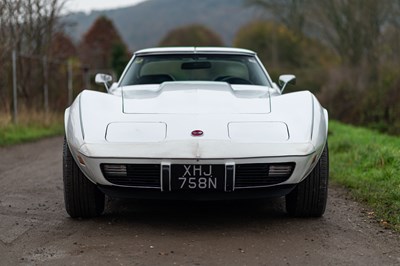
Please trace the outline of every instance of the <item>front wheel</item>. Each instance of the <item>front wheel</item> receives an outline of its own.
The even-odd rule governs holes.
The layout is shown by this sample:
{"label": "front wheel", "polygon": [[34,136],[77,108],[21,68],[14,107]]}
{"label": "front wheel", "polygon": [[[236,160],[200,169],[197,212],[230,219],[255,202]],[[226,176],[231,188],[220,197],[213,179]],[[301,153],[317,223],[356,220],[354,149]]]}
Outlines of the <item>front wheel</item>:
{"label": "front wheel", "polygon": [[300,183],[296,187],[293,191],[286,196],[286,209],[289,214],[296,217],[320,217],[324,214],[326,207],[328,191],[329,167],[329,159],[328,144],[326,143],[324,150],[317,164],[310,174]]}
{"label": "front wheel", "polygon": [[63,172],[64,194],[65,207],[68,214],[73,218],[90,218],[98,216],[104,211],[105,201],[105,196],[92,182],[88,180],[79,168],[71,154],[68,144],[64,137],[63,156]]}

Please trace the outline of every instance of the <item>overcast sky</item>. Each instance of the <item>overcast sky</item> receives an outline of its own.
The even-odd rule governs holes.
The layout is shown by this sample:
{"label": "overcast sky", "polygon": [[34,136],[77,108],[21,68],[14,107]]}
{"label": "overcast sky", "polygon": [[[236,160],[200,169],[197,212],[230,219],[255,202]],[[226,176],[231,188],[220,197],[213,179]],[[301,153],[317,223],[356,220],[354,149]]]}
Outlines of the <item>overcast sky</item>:
{"label": "overcast sky", "polygon": [[82,11],[86,12],[90,12],[92,10],[96,10],[109,9],[128,6],[134,5],[141,2],[145,1],[147,0],[67,0],[67,2],[66,9],[71,12]]}

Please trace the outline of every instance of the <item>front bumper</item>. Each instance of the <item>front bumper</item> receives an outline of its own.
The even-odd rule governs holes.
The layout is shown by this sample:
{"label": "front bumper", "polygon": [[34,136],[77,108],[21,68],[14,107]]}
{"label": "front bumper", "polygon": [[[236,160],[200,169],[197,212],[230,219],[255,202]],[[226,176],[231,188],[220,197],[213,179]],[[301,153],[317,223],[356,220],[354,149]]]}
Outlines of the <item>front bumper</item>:
{"label": "front bumper", "polygon": [[[98,185],[105,190],[110,191],[118,190],[124,193],[131,190],[133,194],[141,190],[154,192],[155,196],[159,193],[170,194],[174,194],[171,188],[171,165],[175,164],[208,165],[225,165],[225,177],[224,192],[236,192],[231,196],[226,197],[238,197],[240,193],[247,194],[240,191],[251,191],[250,194],[259,189],[260,193],[273,193],[268,191],[271,187],[271,192],[275,186],[280,191],[279,187],[289,186],[291,188],[303,180],[313,168],[317,159],[317,152],[306,156],[290,156],[278,157],[256,158],[228,159],[146,159],[112,158],[93,158],[87,157],[81,154],[77,154],[80,159],[76,160],[81,169],[89,180]],[[158,185],[150,187],[146,185],[122,185],[109,182],[102,171],[102,164],[112,164],[141,165],[146,164],[159,165],[160,172]],[[276,183],[272,185],[263,185],[257,184],[253,186],[244,187],[238,185],[236,178],[236,166],[246,164],[293,164],[294,168],[291,174],[284,182]],[[214,192],[206,196],[212,197]],[[179,194],[182,195],[181,191]]]}

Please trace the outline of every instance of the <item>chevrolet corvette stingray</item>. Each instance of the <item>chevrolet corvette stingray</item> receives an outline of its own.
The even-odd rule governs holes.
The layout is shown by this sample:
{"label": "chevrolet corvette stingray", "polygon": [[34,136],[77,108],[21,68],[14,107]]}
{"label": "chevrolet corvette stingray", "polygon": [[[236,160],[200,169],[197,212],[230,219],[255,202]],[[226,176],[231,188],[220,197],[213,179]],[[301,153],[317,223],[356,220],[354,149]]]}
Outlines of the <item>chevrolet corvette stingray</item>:
{"label": "chevrolet corvette stingray", "polygon": [[328,113],[310,91],[283,93],[286,86],[295,83],[295,75],[280,75],[278,84],[274,83],[255,53],[246,49],[201,47],[148,48],[135,52],[118,82],[112,83],[112,77],[105,74],[96,74],[96,82],[104,84],[106,92],[83,90],[65,112],[65,137],[63,153],[63,180],[66,212],[73,218],[80,217],[88,218],[100,215],[104,210],[106,196],[125,198],[172,200],[234,200],[285,196],[287,212],[292,216],[311,217],[323,216],[327,199],[329,168],[327,138],[328,126]]}

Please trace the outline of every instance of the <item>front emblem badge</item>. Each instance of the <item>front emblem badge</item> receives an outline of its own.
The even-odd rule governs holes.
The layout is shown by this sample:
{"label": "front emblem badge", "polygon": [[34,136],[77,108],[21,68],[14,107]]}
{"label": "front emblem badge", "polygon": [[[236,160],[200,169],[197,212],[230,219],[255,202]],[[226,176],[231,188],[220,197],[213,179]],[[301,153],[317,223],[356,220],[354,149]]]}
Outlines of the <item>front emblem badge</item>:
{"label": "front emblem badge", "polygon": [[191,132],[191,135],[194,137],[198,137],[203,136],[204,132],[201,130],[195,130]]}

